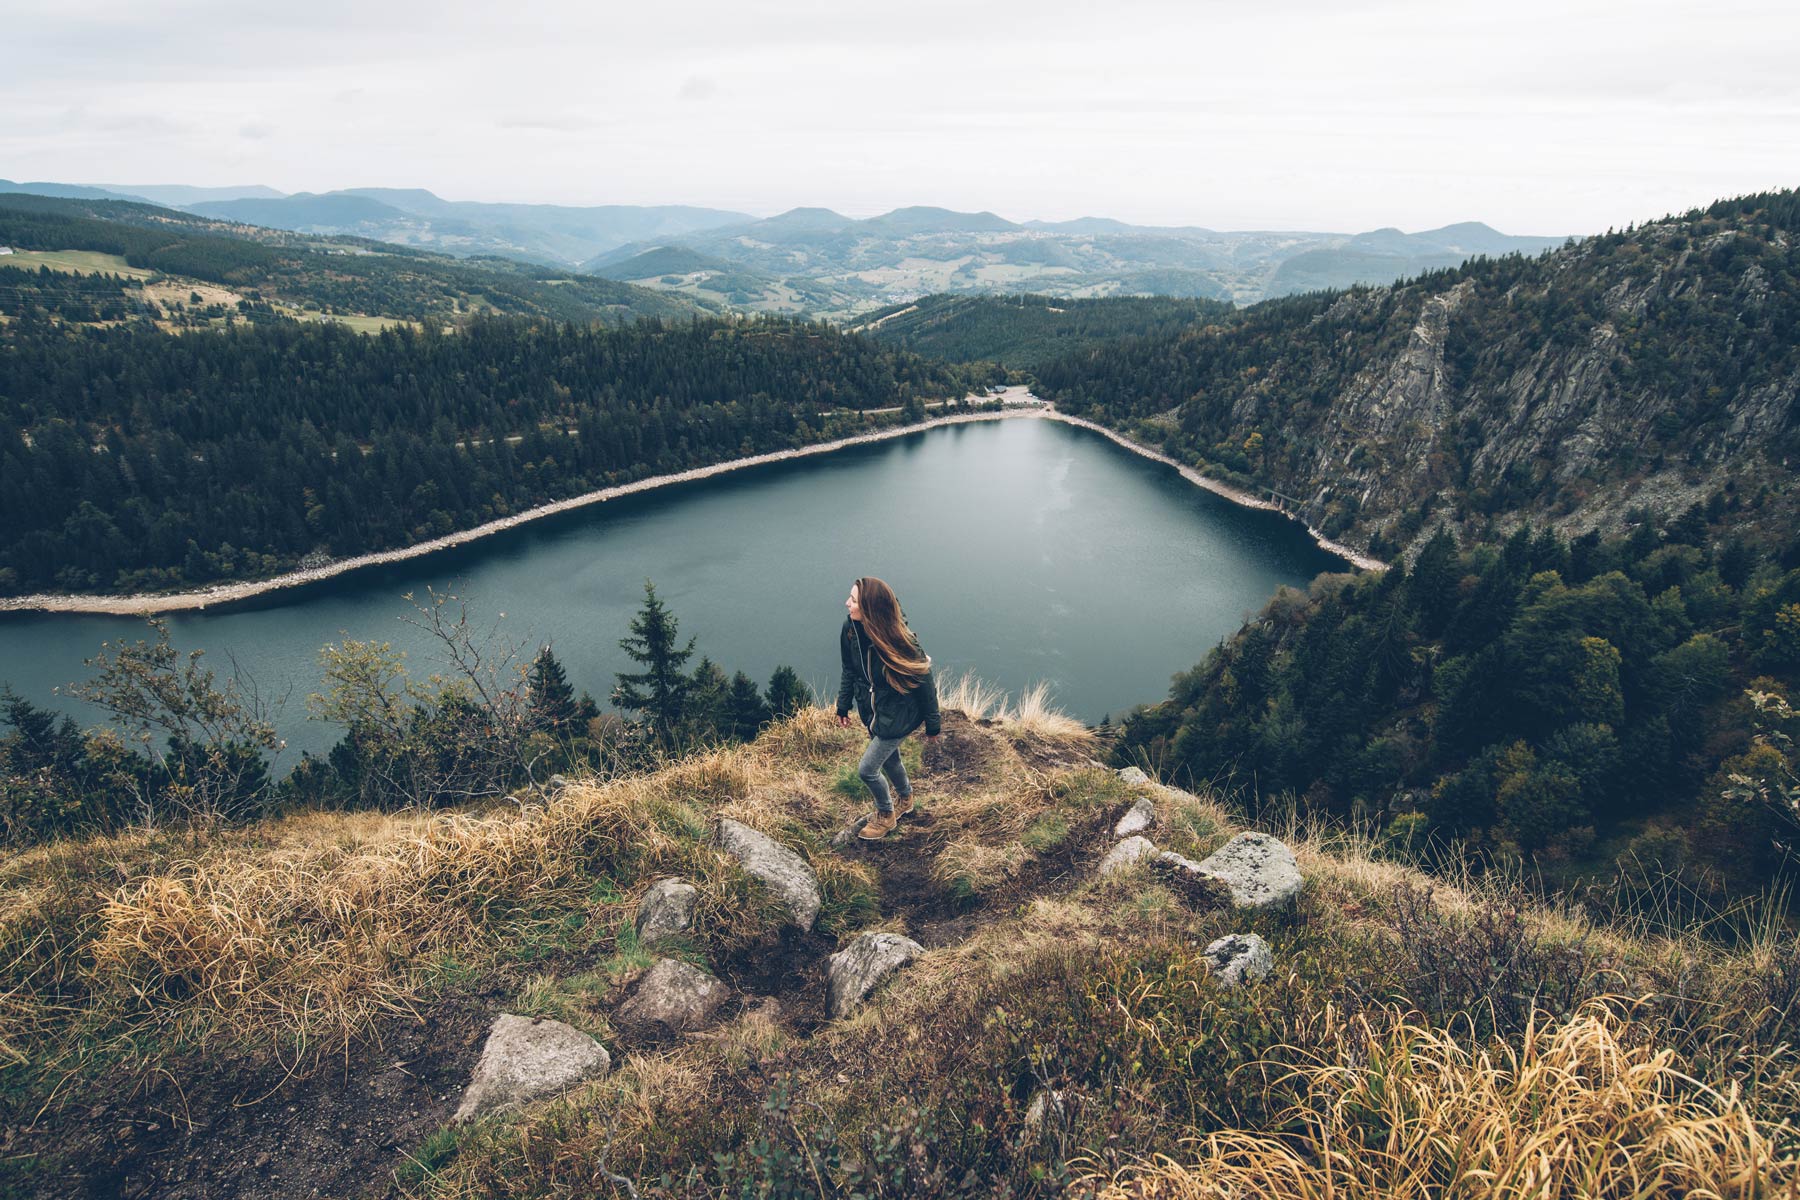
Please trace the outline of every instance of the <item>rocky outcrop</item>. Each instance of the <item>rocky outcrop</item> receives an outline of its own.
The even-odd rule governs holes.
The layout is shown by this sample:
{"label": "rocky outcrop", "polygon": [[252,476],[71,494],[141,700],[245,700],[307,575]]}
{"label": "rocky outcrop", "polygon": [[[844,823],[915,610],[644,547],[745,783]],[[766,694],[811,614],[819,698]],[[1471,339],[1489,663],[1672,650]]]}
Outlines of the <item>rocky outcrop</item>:
{"label": "rocky outcrop", "polygon": [[1211,942],[1203,952],[1209,971],[1223,986],[1232,987],[1259,981],[1270,973],[1274,965],[1272,952],[1265,940],[1255,934],[1229,935]]}
{"label": "rocky outcrop", "polygon": [[810,931],[819,911],[821,899],[817,877],[812,869],[799,855],[760,832],[729,818],[721,818],[719,826],[719,841],[721,848],[738,860],[746,872],[766,884],[788,909],[792,922],[802,930]]}
{"label": "rocky outcrop", "polygon": [[635,928],[640,945],[650,946],[686,931],[691,925],[693,908],[698,895],[697,887],[677,878],[658,880],[648,889],[640,901],[636,917]]}
{"label": "rocky outcrop", "polygon": [[849,947],[830,956],[827,971],[828,1002],[831,1015],[835,1018],[843,1017],[853,1010],[879,982],[923,953],[923,947],[905,936],[887,932],[861,934]]}
{"label": "rocky outcrop", "polygon": [[1148,786],[1151,781],[1144,771],[1140,767],[1132,766],[1118,770],[1118,775],[1122,782],[1132,786]]}
{"label": "rocky outcrop", "polygon": [[664,1033],[679,1033],[701,1028],[708,1023],[732,993],[729,987],[705,971],[676,959],[662,958],[647,971],[630,998],[618,1010],[617,1015],[622,1024],[649,1027]]}
{"label": "rocky outcrop", "polygon": [[611,1068],[610,1054],[592,1037],[559,1021],[500,1014],[491,1028],[469,1084],[452,1121],[461,1122],[523,1104],[531,1100],[568,1089],[581,1081],[606,1074]]}

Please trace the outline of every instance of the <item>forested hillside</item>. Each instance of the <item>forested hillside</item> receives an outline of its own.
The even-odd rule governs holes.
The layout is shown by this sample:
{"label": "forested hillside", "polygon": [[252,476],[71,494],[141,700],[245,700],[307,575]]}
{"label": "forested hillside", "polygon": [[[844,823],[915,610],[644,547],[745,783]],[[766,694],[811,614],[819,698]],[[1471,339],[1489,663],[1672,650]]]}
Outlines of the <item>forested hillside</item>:
{"label": "forested hillside", "polygon": [[[500,259],[462,260],[354,238],[321,239],[230,224],[145,204],[0,194],[0,243],[25,251],[89,251],[118,257],[119,264],[176,280],[203,281],[232,291],[231,311],[249,316],[270,312],[272,302],[320,314],[380,316],[412,320],[485,312],[616,324],[633,318],[689,316],[702,310],[687,300],[595,277]],[[15,293],[0,287],[0,316],[17,314],[22,302]],[[169,319],[173,305],[167,296],[153,308],[137,303],[138,310],[160,320]]]}
{"label": "forested hillside", "polygon": [[1110,343],[1063,357],[1036,370],[1038,390],[1065,410],[1101,421],[1225,479],[1294,496],[1310,524],[1384,558],[1398,554],[1445,520],[1473,538],[1529,520],[1569,530],[1622,529],[1638,507],[1677,514],[1723,490],[1734,500],[1726,519],[1777,547],[1793,537],[1796,524],[1789,458],[1800,446],[1794,419],[1800,364],[1800,195],[1790,191],[1730,200],[1643,227],[1589,239],[1539,258],[1480,259],[1388,288],[1314,294],[1260,304],[1230,322]]}
{"label": "forested hillside", "polygon": [[[1591,532],[1572,541],[1522,529],[1504,543],[1459,551],[1447,531],[1434,532],[1412,564],[1362,576],[1320,575],[1307,596],[1286,589],[1226,644],[1174,680],[1168,701],[1136,712],[1125,724],[1121,754],[1188,781],[1224,780],[1251,805],[1291,794],[1307,810],[1371,820],[1392,839],[1484,861],[1525,859],[1559,885],[1586,871],[1668,893],[1665,874],[1681,881],[1674,894],[1717,900],[1770,885],[1800,850],[1791,721],[1780,705],[1800,680],[1800,555],[1772,563],[1692,514],[1666,526],[1645,520],[1628,539],[1604,541]],[[1771,697],[1760,712],[1749,692]]]}
{"label": "forested hillside", "polygon": [[874,311],[852,328],[878,339],[925,355],[958,362],[993,361],[1014,369],[1028,368],[1120,338],[1177,332],[1197,324],[1223,319],[1234,310],[1229,302],[1161,296],[1076,299],[1031,295],[1005,296],[967,296],[940,294]]}
{"label": "forested hillside", "polygon": [[276,321],[215,333],[170,335],[139,324],[75,330],[28,315],[7,327],[0,354],[0,592],[152,590],[275,573],[308,556],[322,559],[408,545],[553,500],[652,475],[824,440],[908,415],[862,416],[856,410],[902,406],[915,399],[965,397],[976,377],[821,326],[778,321],[643,323],[614,331],[507,320],[476,321],[455,334],[399,328],[368,337],[335,326]]}

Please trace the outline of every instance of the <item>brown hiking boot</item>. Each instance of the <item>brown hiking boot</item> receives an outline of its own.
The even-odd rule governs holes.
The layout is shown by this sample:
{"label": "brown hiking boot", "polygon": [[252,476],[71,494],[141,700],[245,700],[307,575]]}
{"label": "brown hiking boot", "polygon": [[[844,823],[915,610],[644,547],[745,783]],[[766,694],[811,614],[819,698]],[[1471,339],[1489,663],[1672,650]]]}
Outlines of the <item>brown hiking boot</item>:
{"label": "brown hiking boot", "polygon": [[893,812],[885,813],[877,812],[868,816],[858,834],[861,839],[870,840],[880,840],[898,825],[898,814]]}
{"label": "brown hiking boot", "polygon": [[915,806],[914,799],[912,794],[908,794],[905,798],[900,801],[897,806],[895,811],[897,817],[903,818],[911,814],[915,811]]}

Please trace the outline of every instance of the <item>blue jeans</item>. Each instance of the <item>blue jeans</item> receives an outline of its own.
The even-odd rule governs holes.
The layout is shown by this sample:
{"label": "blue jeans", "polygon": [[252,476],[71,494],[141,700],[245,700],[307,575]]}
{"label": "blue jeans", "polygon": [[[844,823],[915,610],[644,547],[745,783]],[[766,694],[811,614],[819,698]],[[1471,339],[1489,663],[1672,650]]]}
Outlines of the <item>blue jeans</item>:
{"label": "blue jeans", "polygon": [[878,811],[883,814],[891,813],[895,806],[888,784],[892,783],[894,792],[902,802],[911,795],[912,789],[901,760],[899,749],[905,738],[884,738],[872,737],[859,762],[858,775],[873,793]]}

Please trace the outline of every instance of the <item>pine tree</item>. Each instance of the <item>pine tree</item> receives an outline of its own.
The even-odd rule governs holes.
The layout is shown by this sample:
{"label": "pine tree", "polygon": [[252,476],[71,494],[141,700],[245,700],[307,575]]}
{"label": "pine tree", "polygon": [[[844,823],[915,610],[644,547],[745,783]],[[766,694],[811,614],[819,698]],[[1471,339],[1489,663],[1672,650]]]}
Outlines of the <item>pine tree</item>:
{"label": "pine tree", "polygon": [[722,668],[704,655],[692,677],[692,683],[682,727],[687,740],[694,743],[707,742],[729,737],[731,733],[731,720],[729,706],[729,680]]}
{"label": "pine tree", "polygon": [[566,679],[564,670],[548,645],[541,648],[530,669],[528,680],[529,702],[533,723],[537,728],[558,734],[568,731],[579,717],[572,689]]}
{"label": "pine tree", "polygon": [[652,582],[645,580],[645,603],[630,625],[631,635],[620,639],[619,646],[645,670],[633,673],[619,673],[611,699],[615,707],[646,715],[660,740],[669,741],[686,708],[693,681],[681,670],[694,650],[695,639],[690,637],[685,647],[677,647],[678,621],[657,598]]}
{"label": "pine tree", "polygon": [[733,738],[745,741],[753,740],[771,716],[770,707],[764,701],[754,681],[743,672],[738,670],[731,679],[726,703]]}
{"label": "pine tree", "polygon": [[776,668],[768,685],[767,702],[773,719],[786,719],[812,703],[811,692],[792,667],[784,664]]}

